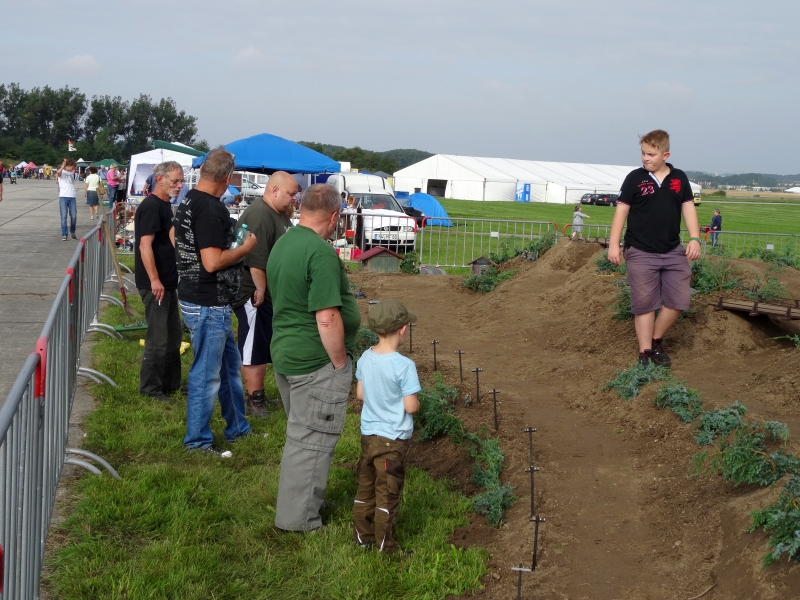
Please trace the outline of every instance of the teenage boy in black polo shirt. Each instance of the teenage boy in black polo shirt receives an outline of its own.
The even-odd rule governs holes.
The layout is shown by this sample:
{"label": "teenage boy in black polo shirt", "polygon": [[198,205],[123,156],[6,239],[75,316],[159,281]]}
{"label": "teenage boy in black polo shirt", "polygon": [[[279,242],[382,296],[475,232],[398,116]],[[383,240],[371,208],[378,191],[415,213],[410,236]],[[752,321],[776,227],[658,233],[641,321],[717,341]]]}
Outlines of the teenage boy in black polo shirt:
{"label": "teenage boy in black polo shirt", "polygon": [[[611,229],[608,257],[616,266],[621,264],[620,238],[627,219],[627,228],[624,240],[624,258],[626,262],[631,296],[631,305],[639,347],[639,362],[645,366],[649,363],[669,367],[671,362],[662,345],[664,335],[690,305],[690,287],[691,271],[689,263],[700,257],[699,225],[693,201],[693,194],[686,174],[665,161],[670,155],[669,134],[662,130],[653,130],[640,139],[642,168],[632,171],[623,182]],[[681,244],[680,233],[681,215],[690,234],[690,240],[685,250]],[[658,318],[654,320],[655,310],[659,310]]]}

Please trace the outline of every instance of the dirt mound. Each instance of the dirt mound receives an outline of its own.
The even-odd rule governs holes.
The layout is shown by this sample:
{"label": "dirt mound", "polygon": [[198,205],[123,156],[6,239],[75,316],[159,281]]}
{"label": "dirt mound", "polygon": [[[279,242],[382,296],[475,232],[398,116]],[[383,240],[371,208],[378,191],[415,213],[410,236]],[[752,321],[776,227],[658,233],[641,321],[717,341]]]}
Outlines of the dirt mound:
{"label": "dirt mound", "polygon": [[[597,275],[595,260],[604,250],[597,244],[562,241],[535,263],[519,258],[502,265],[516,274],[488,295],[473,294],[461,285],[462,276],[417,276],[356,273],[350,277],[372,299],[399,298],[420,317],[413,334],[413,357],[423,378],[432,372],[431,340],[437,339],[438,366],[449,383],[460,383],[456,350],[464,351],[462,392],[476,396],[474,368],[479,367],[482,402],[465,408],[460,401],[455,410],[472,431],[493,431],[493,412],[487,390],[499,388],[500,440],[506,456],[504,483],[512,483],[520,499],[507,514],[507,524],[498,530],[487,528],[479,516],[453,539],[457,545],[480,544],[490,549],[492,571],[478,597],[514,597],[516,577],[508,568],[522,561],[529,565],[533,536],[530,508],[526,425],[538,428],[534,441],[536,466],[542,468],[536,479],[536,512],[548,519],[540,531],[540,566],[523,580],[526,598],[689,598],[717,584],[703,599],[800,597],[800,568],[780,562],[762,571],[760,561],[766,549],[764,532],[745,534],[749,511],[772,501],[779,489],[735,489],[718,479],[691,477],[689,470],[690,457],[697,452],[693,425],[684,425],[671,413],[653,408],[654,389],[648,388],[633,401],[622,401],[614,393],[598,391],[619,370],[634,361],[637,351],[632,321],[618,321],[611,316],[620,277]],[[713,309],[717,297],[696,297],[693,314],[673,327],[665,343],[673,359],[673,374],[701,392],[705,408],[739,401],[748,406],[752,418],[786,421],[794,433],[800,432],[800,351],[788,342],[768,339],[785,333],[786,323]],[[416,444],[410,461],[451,479],[467,493],[474,493],[465,449],[448,447],[449,442],[437,441]],[[793,297],[800,297],[800,272],[785,269],[776,275]],[[751,276],[764,277],[768,265],[752,261],[733,261]],[[358,301],[366,315],[368,301]],[[799,451],[794,441],[787,450]]]}

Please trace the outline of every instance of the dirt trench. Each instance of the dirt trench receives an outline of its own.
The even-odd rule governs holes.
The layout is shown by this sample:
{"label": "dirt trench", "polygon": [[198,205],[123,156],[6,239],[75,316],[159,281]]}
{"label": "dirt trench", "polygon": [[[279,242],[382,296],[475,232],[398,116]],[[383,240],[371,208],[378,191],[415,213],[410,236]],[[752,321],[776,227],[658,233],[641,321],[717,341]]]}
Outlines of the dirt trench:
{"label": "dirt trench", "polygon": [[[430,375],[434,366],[430,341],[436,339],[439,368],[449,384],[459,383],[457,350],[463,350],[465,381],[459,388],[475,397],[474,367],[481,367],[482,402],[465,409],[460,402],[456,411],[472,431],[494,428],[489,389],[499,388],[500,442],[507,458],[503,481],[512,483],[519,498],[501,529],[490,529],[477,514],[454,538],[456,545],[482,545],[491,552],[490,569],[478,598],[515,598],[517,577],[509,568],[522,562],[530,567],[534,529],[530,517],[527,426],[535,427],[536,513],[547,519],[540,527],[538,570],[524,575],[523,597],[550,599],[656,599],[690,598],[713,586],[703,599],[800,598],[800,566],[783,563],[760,569],[767,542],[764,532],[745,533],[750,511],[774,501],[780,488],[734,488],[717,477],[690,477],[689,461],[698,448],[692,439],[694,425],[684,425],[672,414],[653,407],[654,389],[629,402],[599,388],[635,359],[637,351],[632,322],[612,319],[616,278],[597,275],[595,261],[603,249],[597,245],[564,240],[534,264],[517,258],[508,267],[518,272],[487,296],[470,293],[456,276],[424,276],[353,273],[350,278],[372,299],[401,299],[418,315],[412,354],[422,378]],[[673,359],[673,374],[701,391],[706,409],[738,400],[748,406],[751,417],[784,421],[800,435],[800,350],[770,338],[784,333],[780,325],[763,317],[754,318],[712,309],[713,298],[701,297],[694,300],[695,315],[675,325],[665,343]],[[415,444],[410,461],[438,475],[453,479],[465,493],[472,494],[471,464],[463,448],[454,448],[447,439]],[[800,297],[800,273],[789,268],[776,275],[794,298]],[[753,274],[767,265],[741,260],[744,270]],[[364,315],[369,307],[367,300],[358,300]],[[787,450],[797,453],[800,447],[794,440]]]}

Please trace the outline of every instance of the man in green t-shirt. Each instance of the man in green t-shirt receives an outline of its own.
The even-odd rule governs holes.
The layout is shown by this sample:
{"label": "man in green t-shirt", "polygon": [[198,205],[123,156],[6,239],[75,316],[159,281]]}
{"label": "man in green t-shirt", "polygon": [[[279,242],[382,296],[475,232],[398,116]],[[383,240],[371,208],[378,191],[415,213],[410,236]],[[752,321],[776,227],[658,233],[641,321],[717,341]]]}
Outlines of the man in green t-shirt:
{"label": "man in green t-shirt", "polygon": [[320,513],[334,449],[344,426],[346,407],[352,381],[352,361],[356,334],[360,325],[360,313],[349,286],[344,266],[327,240],[336,229],[340,205],[338,193],[331,185],[318,184],[309,187],[303,194],[299,224],[288,231],[275,243],[267,265],[267,280],[274,310],[271,354],[277,383],[288,418],[285,444],[282,459],[275,523],[280,530],[309,531],[323,526]]}

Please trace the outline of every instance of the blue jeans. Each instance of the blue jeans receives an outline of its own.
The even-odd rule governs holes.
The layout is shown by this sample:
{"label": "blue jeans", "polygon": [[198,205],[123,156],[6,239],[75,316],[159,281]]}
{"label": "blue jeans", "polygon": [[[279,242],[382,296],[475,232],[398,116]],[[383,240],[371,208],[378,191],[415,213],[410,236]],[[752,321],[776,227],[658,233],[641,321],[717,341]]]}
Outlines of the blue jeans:
{"label": "blue jeans", "polygon": [[227,424],[224,434],[226,440],[231,441],[250,432],[250,426],[245,417],[244,395],[241,379],[241,361],[238,349],[234,340],[230,306],[207,307],[180,301],[179,305],[185,323],[190,332],[194,358],[188,377],[187,432],[183,444],[189,448],[201,448],[209,446],[214,442],[210,425],[211,415],[218,395],[222,414]]}
{"label": "blue jeans", "polygon": [[718,244],[718,240],[719,232],[716,232],[712,231],[710,235],[712,243],[712,247],[716,247]]}
{"label": "blue jeans", "polygon": [[59,197],[59,202],[61,221],[61,230],[62,236],[68,236],[67,221],[67,212],[69,212],[70,220],[70,228],[68,232],[75,233],[76,229],[77,210],[75,197]]}

